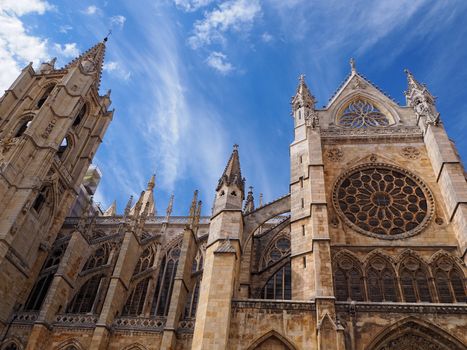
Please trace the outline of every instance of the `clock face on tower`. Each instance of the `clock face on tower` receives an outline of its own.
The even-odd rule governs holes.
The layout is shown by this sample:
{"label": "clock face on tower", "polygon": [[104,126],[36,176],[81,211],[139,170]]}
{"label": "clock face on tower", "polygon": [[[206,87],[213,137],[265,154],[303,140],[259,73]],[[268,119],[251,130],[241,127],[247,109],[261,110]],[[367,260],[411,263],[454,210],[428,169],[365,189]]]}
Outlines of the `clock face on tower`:
{"label": "clock face on tower", "polygon": [[333,201],[336,211],[348,226],[363,234],[386,239],[395,239],[408,237],[419,233],[431,219],[433,211],[433,197],[427,186],[415,175],[411,174],[407,171],[390,165],[381,164],[361,165],[351,170],[339,178],[334,188]]}

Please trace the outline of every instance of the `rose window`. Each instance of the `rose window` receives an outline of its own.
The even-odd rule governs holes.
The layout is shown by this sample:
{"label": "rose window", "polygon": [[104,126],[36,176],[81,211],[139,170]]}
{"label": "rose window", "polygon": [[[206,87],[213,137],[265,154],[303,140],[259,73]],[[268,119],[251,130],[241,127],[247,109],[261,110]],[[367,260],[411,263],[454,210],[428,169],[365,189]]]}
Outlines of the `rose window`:
{"label": "rose window", "polygon": [[361,233],[384,238],[401,238],[416,234],[424,227],[431,217],[433,209],[432,196],[429,190],[416,176],[397,168],[387,165],[378,164],[374,166],[360,166],[339,179],[335,188],[333,201],[337,211],[347,224]]}
{"label": "rose window", "polygon": [[359,99],[354,101],[350,103],[347,107],[342,113],[338,121],[338,125],[351,128],[383,127],[390,125],[390,120],[376,107],[370,102]]}

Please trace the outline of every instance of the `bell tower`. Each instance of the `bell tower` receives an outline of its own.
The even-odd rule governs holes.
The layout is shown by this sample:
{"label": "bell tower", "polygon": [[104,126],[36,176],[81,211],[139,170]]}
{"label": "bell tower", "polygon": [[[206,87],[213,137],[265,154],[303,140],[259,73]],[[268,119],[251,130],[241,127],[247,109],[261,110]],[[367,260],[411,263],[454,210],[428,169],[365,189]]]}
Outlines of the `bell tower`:
{"label": "bell tower", "polygon": [[56,236],[78,193],[79,187],[114,113],[108,110],[111,103],[110,91],[105,95],[98,95],[107,37],[61,69],[55,68],[55,59],[42,64],[36,72],[30,64],[24,68],[16,80],[0,99],[0,280],[0,329],[4,327],[13,309],[23,304],[52,243]]}

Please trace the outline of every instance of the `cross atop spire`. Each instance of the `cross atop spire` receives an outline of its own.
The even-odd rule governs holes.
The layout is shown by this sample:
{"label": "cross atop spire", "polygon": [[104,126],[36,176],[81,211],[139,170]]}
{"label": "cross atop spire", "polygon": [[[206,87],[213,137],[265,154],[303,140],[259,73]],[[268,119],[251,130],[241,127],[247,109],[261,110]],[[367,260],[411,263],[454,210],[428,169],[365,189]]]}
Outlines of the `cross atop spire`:
{"label": "cross atop spire", "polygon": [[355,74],[357,73],[356,68],[356,64],[354,58],[350,58],[350,61],[349,61],[351,69],[351,74]]}
{"label": "cross atop spire", "polygon": [[155,174],[153,174],[150,179],[147,185],[147,190],[150,191],[154,189],[155,185]]}
{"label": "cross atop spire", "polygon": [[313,109],[315,105],[316,101],[315,97],[311,93],[305,82],[305,75],[300,73],[299,79],[299,83],[297,89],[296,95],[292,99],[292,108],[294,112],[300,108],[305,107]]}
{"label": "cross atop spire", "polygon": [[231,155],[217,186],[216,191],[220,189],[223,184],[229,186],[235,183],[244,194],[244,180],[242,177],[239,158],[238,149],[239,145],[235,144]]}
{"label": "cross atop spire", "polygon": [[64,68],[67,69],[78,66],[78,64],[81,64],[82,69],[87,73],[94,75],[95,79],[96,88],[99,89],[101,78],[104,61],[105,51],[106,47],[105,44],[108,39],[107,35],[103,40],[95,45],[67,64]]}

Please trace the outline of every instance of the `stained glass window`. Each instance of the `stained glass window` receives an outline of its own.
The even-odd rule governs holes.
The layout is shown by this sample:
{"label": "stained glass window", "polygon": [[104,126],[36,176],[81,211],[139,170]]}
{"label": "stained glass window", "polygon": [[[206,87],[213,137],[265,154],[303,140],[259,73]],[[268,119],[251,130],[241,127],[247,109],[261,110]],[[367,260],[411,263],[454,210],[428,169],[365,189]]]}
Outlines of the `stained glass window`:
{"label": "stained glass window", "polygon": [[371,103],[361,99],[357,99],[359,100],[352,101],[342,113],[339,117],[338,121],[338,125],[351,128],[383,127],[388,126],[390,123],[389,119],[375,106]]}

